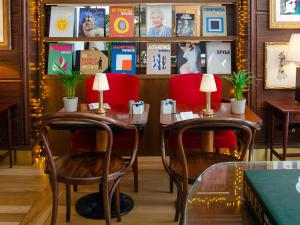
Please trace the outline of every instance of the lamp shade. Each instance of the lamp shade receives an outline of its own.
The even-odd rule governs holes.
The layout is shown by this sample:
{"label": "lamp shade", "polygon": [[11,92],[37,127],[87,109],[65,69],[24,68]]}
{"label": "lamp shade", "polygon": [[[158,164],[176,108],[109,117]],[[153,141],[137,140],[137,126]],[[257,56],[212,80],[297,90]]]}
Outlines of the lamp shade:
{"label": "lamp shade", "polygon": [[200,87],[200,91],[205,92],[213,92],[217,91],[216,85],[215,81],[214,76],[213,74],[203,74]]}
{"label": "lamp shade", "polygon": [[106,74],[104,73],[96,73],[94,80],[92,89],[98,91],[102,91],[109,90],[109,86]]}
{"label": "lamp shade", "polygon": [[300,33],[293,33],[291,36],[289,43],[289,45],[286,58],[287,61],[291,61],[293,62],[300,63]]}

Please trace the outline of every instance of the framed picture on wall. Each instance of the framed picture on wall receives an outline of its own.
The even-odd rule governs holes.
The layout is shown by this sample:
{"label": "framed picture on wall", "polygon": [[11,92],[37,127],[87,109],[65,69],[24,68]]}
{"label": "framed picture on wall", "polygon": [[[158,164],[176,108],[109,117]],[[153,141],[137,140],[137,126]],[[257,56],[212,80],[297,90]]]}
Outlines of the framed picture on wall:
{"label": "framed picture on wall", "polygon": [[265,64],[264,62],[265,68],[265,89],[295,89],[296,79],[296,64],[285,60],[288,48],[288,42],[265,42]]}
{"label": "framed picture on wall", "polygon": [[7,50],[11,49],[11,40],[10,21],[10,0],[0,0],[0,50]]}
{"label": "framed picture on wall", "polygon": [[270,24],[270,28],[283,28],[281,29],[287,28],[285,29],[294,28],[300,28],[300,1],[298,0],[270,0],[270,20],[269,18]]}

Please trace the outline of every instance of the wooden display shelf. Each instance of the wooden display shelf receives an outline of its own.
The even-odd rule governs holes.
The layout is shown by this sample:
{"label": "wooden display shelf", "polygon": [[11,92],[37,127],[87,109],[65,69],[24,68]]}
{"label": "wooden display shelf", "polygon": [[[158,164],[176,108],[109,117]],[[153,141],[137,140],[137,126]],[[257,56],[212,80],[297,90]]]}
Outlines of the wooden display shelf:
{"label": "wooden display shelf", "polygon": [[[151,0],[88,0],[84,1],[80,0],[64,0],[63,2],[60,0],[42,0],[43,5],[44,4],[70,4],[87,5],[91,5],[91,4],[95,5],[108,4],[106,5],[117,4],[159,4],[153,2],[155,1]],[[184,0],[186,1],[180,0],[164,0],[163,3],[158,3],[161,4],[185,4],[183,5],[190,4],[194,4],[205,3],[203,4],[210,3],[216,3],[216,0]],[[217,3],[219,4],[234,4],[238,1],[236,0],[223,0],[220,2]]]}
{"label": "wooden display shelf", "polygon": [[[173,75],[177,75],[175,74],[133,74],[135,75],[131,75],[143,80],[148,79],[168,79]],[[45,74],[46,78],[46,80],[58,80],[58,79],[57,75],[53,75]],[[89,76],[88,74],[87,76]]]}
{"label": "wooden display shelf", "polygon": [[172,42],[170,43],[179,42],[189,42],[210,41],[235,41],[237,38],[237,36],[211,36],[189,37],[179,37],[173,36],[175,37],[159,37],[161,38],[153,37],[121,37],[123,38],[117,37],[44,37],[43,40],[45,42],[57,42],[61,41],[72,42],[76,41],[87,42],[97,41],[110,42],[121,42],[119,41],[126,42]]}

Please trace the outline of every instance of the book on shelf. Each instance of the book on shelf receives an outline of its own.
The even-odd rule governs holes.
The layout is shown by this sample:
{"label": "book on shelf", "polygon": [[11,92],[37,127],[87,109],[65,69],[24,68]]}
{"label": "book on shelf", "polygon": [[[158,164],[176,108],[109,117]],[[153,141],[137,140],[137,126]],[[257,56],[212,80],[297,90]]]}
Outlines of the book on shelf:
{"label": "book on shelf", "polygon": [[[200,26],[201,22],[200,11],[200,6],[184,5],[176,5],[175,8],[176,26],[176,35],[179,36],[200,36]],[[191,15],[189,16],[193,18],[193,27],[194,31],[193,35],[178,35],[177,29],[178,31],[178,25],[177,18],[180,17],[180,14],[187,15]],[[181,21],[186,23],[184,19]]]}
{"label": "book on shelf", "polygon": [[194,14],[190,14],[184,13],[186,14],[179,13],[177,14],[176,15],[176,36],[195,36],[195,16]]}
{"label": "book on shelf", "polygon": [[134,7],[130,6],[111,6],[110,9],[110,13],[109,32],[109,36],[112,37],[133,37],[134,35],[134,22],[135,12]]}
{"label": "book on shelf", "polygon": [[75,9],[76,8],[72,7],[52,6],[51,9],[50,22],[49,33],[49,37],[73,37],[74,33],[74,27],[75,13]]}
{"label": "book on shelf", "polygon": [[245,202],[249,209],[251,214],[257,225],[293,225],[300,224],[300,213],[299,215],[300,206],[299,202],[300,196],[300,185],[299,181],[300,170],[292,170],[288,169],[286,170],[248,170],[244,171],[243,191]]}
{"label": "book on shelf", "polygon": [[225,42],[207,42],[206,44],[207,64],[207,73],[212,74],[231,74],[232,70],[231,55],[231,43]]}
{"label": "book on shelf", "polygon": [[146,11],[146,18],[147,36],[150,37],[171,37],[172,35],[172,6],[166,5],[157,5],[153,6],[147,6]]}
{"label": "book on shelf", "polygon": [[104,37],[105,35],[105,9],[103,8],[83,8],[81,7],[76,10],[79,10],[78,19],[78,23],[77,32],[79,37]]}
{"label": "book on shelf", "polygon": [[82,73],[87,74],[91,74],[102,73],[107,72],[108,68],[108,52],[106,51],[89,50],[85,50],[83,51],[78,51],[76,52],[77,56],[76,69],[81,71]]}
{"label": "book on shelf", "polygon": [[147,43],[147,66],[146,68],[147,74],[171,74],[171,44],[157,43]]}
{"label": "book on shelf", "polygon": [[201,72],[201,51],[200,44],[190,43],[191,42],[187,42],[185,43],[178,43],[177,50],[177,73],[180,74],[198,73]]}
{"label": "book on shelf", "polygon": [[60,67],[67,72],[71,72],[72,68],[73,47],[73,44],[49,43],[48,63],[48,72],[46,72],[50,75],[57,74]]}
{"label": "book on shelf", "polygon": [[135,43],[112,43],[111,60],[111,72],[114,73],[118,73],[135,74],[136,72],[136,47]]}
{"label": "book on shelf", "polygon": [[202,9],[202,35],[205,36],[227,36],[227,26],[226,7],[224,6],[203,6]]}

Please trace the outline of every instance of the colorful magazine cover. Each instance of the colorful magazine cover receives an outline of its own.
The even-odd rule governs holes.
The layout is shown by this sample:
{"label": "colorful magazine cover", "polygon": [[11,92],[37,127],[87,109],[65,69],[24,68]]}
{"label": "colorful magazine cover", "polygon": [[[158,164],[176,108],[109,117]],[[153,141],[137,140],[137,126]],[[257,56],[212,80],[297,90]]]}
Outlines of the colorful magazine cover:
{"label": "colorful magazine cover", "polygon": [[111,57],[112,55],[111,62],[111,72],[114,73],[118,73],[135,74],[136,72],[136,47],[134,43],[114,43],[112,44],[112,48]]}
{"label": "colorful magazine cover", "polygon": [[147,74],[170,74],[171,72],[171,44],[155,43],[156,44],[151,43],[147,43]]}
{"label": "colorful magazine cover", "polygon": [[195,23],[194,18],[195,20],[195,15],[193,14],[176,14],[176,35],[179,36],[195,36]]}
{"label": "colorful magazine cover", "polygon": [[49,46],[48,65],[48,74],[50,75],[57,74],[59,67],[60,67],[67,72],[71,72],[72,68],[73,47],[73,45],[71,44],[64,44],[50,43]]}
{"label": "colorful magazine cover", "polygon": [[112,37],[133,37],[134,35],[134,24],[135,12],[134,7],[130,6],[111,6],[110,9],[110,17],[109,32],[109,36]]}
{"label": "colorful magazine cover", "polygon": [[227,34],[227,24],[226,11],[226,7],[224,6],[206,6],[202,8],[202,35],[205,36],[226,36]]}
{"label": "colorful magazine cover", "polygon": [[159,5],[161,6],[147,6],[146,13],[147,34],[148,37],[171,37],[172,35],[172,6],[165,6]]}
{"label": "colorful magazine cover", "polygon": [[105,35],[105,9],[103,8],[80,8],[79,11],[79,25],[78,29],[80,38],[81,37],[104,37]]}
{"label": "colorful magazine cover", "polygon": [[49,37],[73,37],[74,33],[74,28],[75,12],[75,8],[71,7],[62,7],[52,6],[51,9],[50,24],[49,33]]}
{"label": "colorful magazine cover", "polygon": [[85,50],[83,51],[78,51],[77,54],[77,61],[76,65],[78,70],[85,74],[93,74],[107,72],[108,68],[108,52],[106,51],[89,50]]}
{"label": "colorful magazine cover", "polygon": [[200,44],[196,44],[188,42],[186,43],[178,43],[177,52],[177,73],[180,74],[198,73],[201,72],[201,53]]}

